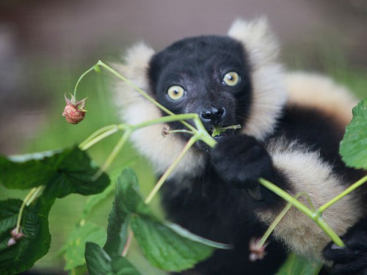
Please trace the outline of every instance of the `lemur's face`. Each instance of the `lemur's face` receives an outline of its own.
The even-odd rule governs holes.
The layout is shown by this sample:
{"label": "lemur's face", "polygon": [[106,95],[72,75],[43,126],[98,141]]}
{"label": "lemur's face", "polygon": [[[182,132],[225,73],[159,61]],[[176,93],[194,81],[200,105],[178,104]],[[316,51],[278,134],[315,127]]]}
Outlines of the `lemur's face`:
{"label": "lemur's face", "polygon": [[[177,42],[154,56],[150,63],[149,76],[152,91],[156,97],[157,101],[176,114],[197,113],[201,119],[208,132],[212,132],[214,127],[222,127],[245,123],[250,108],[251,92],[251,86],[249,73],[250,69],[242,45],[238,42],[228,37],[212,36],[204,36],[185,39]],[[183,129],[182,123],[174,123],[169,126],[173,129]],[[224,135],[231,134],[228,130]]]}

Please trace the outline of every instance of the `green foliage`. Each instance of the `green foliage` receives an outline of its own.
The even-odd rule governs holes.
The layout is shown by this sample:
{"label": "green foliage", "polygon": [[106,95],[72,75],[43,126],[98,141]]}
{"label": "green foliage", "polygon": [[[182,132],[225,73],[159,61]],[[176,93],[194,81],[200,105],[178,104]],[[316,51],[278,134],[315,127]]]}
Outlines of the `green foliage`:
{"label": "green foliage", "polygon": [[228,246],[207,240],[195,235],[175,224],[165,222],[156,217],[148,205],[144,203],[139,190],[138,180],[134,172],[130,169],[125,169],[118,179],[115,194],[115,198],[112,210],[109,217],[109,221],[107,233],[107,241],[103,250],[93,244],[89,244],[90,251],[86,252],[86,256],[90,257],[90,261],[87,260],[88,270],[97,272],[96,266],[95,262],[91,262],[93,258],[97,258],[101,262],[99,267],[98,272],[111,272],[111,259],[115,259],[120,255],[127,244],[128,234],[130,225],[140,247],[148,261],[154,266],[167,271],[179,271],[193,267],[197,263],[210,256],[215,248],[230,248]]}
{"label": "green foliage", "polygon": [[87,195],[99,193],[104,190],[109,183],[108,177],[105,173],[95,180],[92,179],[93,175],[98,171],[98,167],[93,167],[90,159],[87,154],[75,146],[64,150],[55,151],[51,156],[49,152],[41,159],[42,153],[33,154],[34,158],[30,159],[31,154],[25,157],[23,162],[19,162],[19,157],[15,161],[10,158],[0,157],[0,181],[5,187],[15,189],[26,189],[42,185],[46,186],[44,193],[50,197],[61,198],[73,193],[78,193],[83,195]]}
{"label": "green foliage", "polygon": [[[87,154],[75,146],[67,149],[7,158],[0,157],[0,179],[2,184],[8,188],[25,189],[32,187],[41,186],[31,190],[25,201],[17,200],[9,200],[0,202],[0,274],[15,274],[31,268],[35,262],[46,254],[49,250],[51,239],[48,226],[48,214],[56,198],[61,198],[73,193],[78,193],[84,195],[99,193],[109,184],[109,177],[105,174],[95,180],[91,179],[99,168],[93,166]],[[85,243],[89,238],[96,239],[101,239],[104,231],[89,224],[78,227],[72,236],[75,240],[70,242],[66,249],[67,267],[71,268],[85,262],[83,258]],[[9,245],[9,240],[13,239],[11,233],[14,227],[25,235],[15,240],[15,244]]]}
{"label": "green foliage", "polygon": [[65,251],[65,259],[66,263],[65,270],[70,270],[74,268],[85,264],[85,246],[88,241],[92,241],[99,245],[103,245],[106,240],[106,231],[102,228],[90,222],[85,222],[76,227],[72,232],[68,238],[66,246],[64,247]]}
{"label": "green foliage", "polygon": [[148,218],[142,218],[138,216],[133,216],[131,219],[131,225],[132,229],[141,249],[148,260],[152,265],[167,271],[181,271],[192,267],[197,263],[205,259],[211,255],[214,249],[199,242],[193,241],[178,234],[164,224]]}
{"label": "green foliage", "polygon": [[342,156],[344,162],[350,167],[367,169],[367,100],[362,100],[353,110],[353,118],[350,124],[347,126],[345,134],[340,147],[340,153]]}
{"label": "green foliage", "polygon": [[322,267],[322,265],[317,263],[313,263],[306,260],[300,257],[293,253],[291,253],[288,257],[286,261],[282,266],[280,270],[275,274],[278,275],[291,275],[295,274],[310,275],[318,275]]}
{"label": "green foliage", "polygon": [[106,251],[98,245],[94,243],[88,242],[86,245],[86,249],[85,256],[89,273],[91,275],[98,275],[102,274],[109,275],[140,275],[140,273],[131,265],[129,261],[122,257],[117,256],[111,257],[106,253]]}
{"label": "green foliage", "polygon": [[17,240],[14,245],[8,246],[8,242],[11,237],[11,232],[16,226],[19,209],[22,205],[22,201],[17,199],[10,199],[5,201],[0,201],[0,274],[6,275],[9,274],[17,274],[32,267],[34,263],[48,252],[51,240],[51,237],[49,232],[47,216],[44,216],[36,213],[32,207],[25,207],[21,224],[21,232],[25,235]]}

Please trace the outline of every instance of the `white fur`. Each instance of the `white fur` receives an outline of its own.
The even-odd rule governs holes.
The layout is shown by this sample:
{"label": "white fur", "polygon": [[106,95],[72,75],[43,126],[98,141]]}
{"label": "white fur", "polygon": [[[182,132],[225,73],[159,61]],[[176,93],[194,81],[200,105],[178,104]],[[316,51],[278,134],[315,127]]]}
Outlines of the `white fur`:
{"label": "white fur", "polygon": [[[328,164],[322,161],[318,152],[312,152],[308,151],[307,147],[295,142],[289,143],[284,139],[272,140],[267,148],[272,157],[273,162],[275,167],[283,173],[291,184],[293,190],[291,191],[293,196],[300,192],[306,192],[310,197],[313,204],[316,209],[333,198],[344,190],[343,179],[333,174],[332,167]],[[330,240],[326,235],[315,223],[296,208],[292,207],[275,229],[274,235],[288,245],[292,251],[309,258],[316,260],[320,260],[321,256],[321,251]],[[338,235],[343,235],[349,227],[357,222],[364,214],[355,210],[360,208],[360,204],[355,195],[353,193],[339,201],[324,212],[323,218]],[[278,213],[267,210],[262,212],[257,213],[261,220],[269,224],[274,220]],[[304,197],[298,200],[308,205],[307,201]]]}
{"label": "white fur", "polygon": [[236,20],[229,30],[228,35],[242,43],[249,59],[251,67],[251,76],[253,88],[253,102],[252,100],[250,115],[242,132],[260,139],[264,139],[267,135],[271,133],[276,125],[276,122],[287,99],[287,93],[283,83],[284,78],[282,66],[277,61],[279,50],[279,46],[277,41],[269,29],[266,19],[262,18],[249,22],[241,20]]}
{"label": "white fur", "polygon": [[294,72],[285,74],[285,81],[287,89],[289,92],[289,104],[314,107],[321,110],[327,114],[334,117],[344,125],[350,122],[352,115],[352,108],[357,105],[358,101],[357,100],[346,87],[339,85],[329,78],[320,75],[300,72]]}
{"label": "white fur", "polygon": [[[139,152],[148,158],[153,165],[156,173],[164,173],[173,162],[184,147],[185,143],[178,138],[173,134],[163,137],[161,133],[164,125],[157,124],[134,132],[131,137],[132,142]],[[135,124],[162,117],[160,110],[131,87],[122,81],[117,81],[114,90],[114,98],[116,103],[120,109],[121,116],[124,122],[131,124]],[[149,93],[149,84],[147,78],[147,72],[150,60],[154,53],[154,50],[143,43],[139,43],[128,50],[125,59],[124,65],[114,63],[113,67],[129,80],[145,92]],[[171,175],[171,177],[181,177],[187,174],[194,175],[203,169],[204,161],[204,156],[191,149],[184,157]]]}

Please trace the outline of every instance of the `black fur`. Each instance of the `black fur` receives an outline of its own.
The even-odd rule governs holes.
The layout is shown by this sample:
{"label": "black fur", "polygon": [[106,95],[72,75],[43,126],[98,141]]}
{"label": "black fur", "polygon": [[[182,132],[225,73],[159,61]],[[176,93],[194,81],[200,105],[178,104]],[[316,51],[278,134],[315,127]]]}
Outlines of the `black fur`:
{"label": "black fur", "polygon": [[[286,250],[280,242],[272,241],[267,249],[268,253],[264,260],[253,263],[249,261],[249,238],[261,236],[267,228],[255,217],[255,209],[278,210],[285,205],[284,201],[269,191],[259,186],[257,179],[262,177],[271,181],[287,191],[292,189],[283,173],[274,168],[271,157],[265,148],[270,140],[283,137],[289,141],[298,141],[312,150],[320,152],[320,157],[334,167],[334,172],[344,177],[346,183],[351,183],[364,173],[345,167],[338,153],[339,142],[342,138],[344,130],[336,120],[317,110],[295,106],[284,109],[273,134],[263,141],[259,141],[252,137],[243,135],[225,136],[218,140],[218,145],[208,153],[208,160],[205,168],[200,175],[187,177],[179,180],[170,179],[163,188],[163,203],[169,218],[191,231],[206,238],[235,245],[233,250],[219,250],[209,259],[197,265],[194,270],[204,275],[239,274],[274,274],[286,257]],[[214,126],[244,125],[251,110],[252,86],[250,79],[251,70],[242,44],[228,37],[204,36],[185,39],[175,43],[152,58],[148,74],[152,93],[161,104],[177,114],[194,112],[200,114],[203,109],[207,109],[223,107],[226,111],[220,120],[203,120],[206,130],[211,131]],[[241,82],[236,87],[228,87],[222,83],[223,76],[229,71],[235,71],[241,76]],[[171,85],[178,85],[184,88],[185,96],[177,102],[170,100],[166,93]],[[246,191],[260,188],[261,198],[255,199]],[[345,253],[356,256],[356,246],[352,245]],[[346,270],[350,270],[359,261],[353,259],[353,263],[346,263]],[[173,123],[169,126],[174,129],[182,129],[181,123]],[[325,252],[325,257],[332,260],[335,254]],[[353,236],[360,234],[359,225],[357,225]],[[335,271],[342,266],[338,262],[334,266]],[[197,150],[205,148],[199,145]],[[182,274],[192,274],[188,271]],[[363,266],[367,265],[362,259]],[[189,137],[183,135],[184,140]]]}
{"label": "black fur", "polygon": [[346,247],[342,248],[336,246],[330,243],[324,250],[323,254],[326,259],[333,261],[332,275],[341,275],[345,274],[354,275],[367,275],[367,219],[363,219],[348,231],[342,238],[343,241],[346,245]]}
{"label": "black fur", "polygon": [[[173,112],[178,114],[185,113],[196,113],[200,114],[203,110],[211,109],[219,105],[226,110],[226,114],[222,120],[218,122],[208,121],[204,120],[203,123],[208,131],[212,131],[213,126],[226,126],[245,123],[251,102],[251,93],[250,68],[247,62],[247,58],[242,45],[238,42],[228,37],[214,36],[204,36],[200,37],[188,38],[175,43],[163,51],[155,55],[151,60],[148,75],[150,81],[152,92],[156,97],[159,102]],[[175,85],[181,86],[186,91],[183,99],[179,101],[175,102],[168,98],[166,92],[169,87]],[[225,74],[232,71],[236,71],[240,76],[241,79],[240,84],[234,87],[223,85],[223,78]],[[178,122],[170,125],[172,129],[182,129],[182,124]]]}

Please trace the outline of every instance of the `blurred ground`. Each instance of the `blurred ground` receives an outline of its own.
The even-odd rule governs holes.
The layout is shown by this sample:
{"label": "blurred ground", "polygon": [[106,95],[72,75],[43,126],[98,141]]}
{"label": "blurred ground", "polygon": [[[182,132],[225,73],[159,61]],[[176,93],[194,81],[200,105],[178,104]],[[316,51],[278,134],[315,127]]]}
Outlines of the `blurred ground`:
{"label": "blurred ground", "polygon": [[[32,0],[1,0],[0,5],[0,154],[11,154],[53,149],[57,147],[68,146],[81,141],[93,131],[103,126],[117,122],[115,111],[111,107],[106,74],[88,76],[78,91],[80,98],[88,96],[87,107],[89,111],[84,122],[76,127],[66,123],[61,115],[64,106],[62,94],[72,92],[79,75],[99,60],[109,61],[114,59],[127,47],[140,40],[144,40],[158,50],[182,37],[206,34],[225,34],[231,23],[237,17],[250,19],[263,15],[267,16],[273,29],[280,39],[283,46],[283,60],[288,68],[317,71],[331,76],[357,93],[361,97],[367,97],[367,0],[231,0],[225,1],[179,0],[111,0],[107,1],[89,0],[60,1]],[[79,215],[76,210],[81,208],[85,198],[78,196],[71,196],[57,202],[51,214],[50,223],[53,238],[51,256],[61,247]],[[98,162],[103,161],[118,139],[112,138],[89,151]],[[140,159],[135,168],[143,185],[143,192],[147,193],[154,180]],[[95,221],[104,226],[111,205],[109,200],[95,215]],[[123,163],[135,157],[134,151],[128,148],[111,169],[116,172]],[[4,190],[0,185],[0,199],[11,195],[24,197],[24,193]],[[48,256],[38,264],[43,267],[53,265],[54,258]]]}

